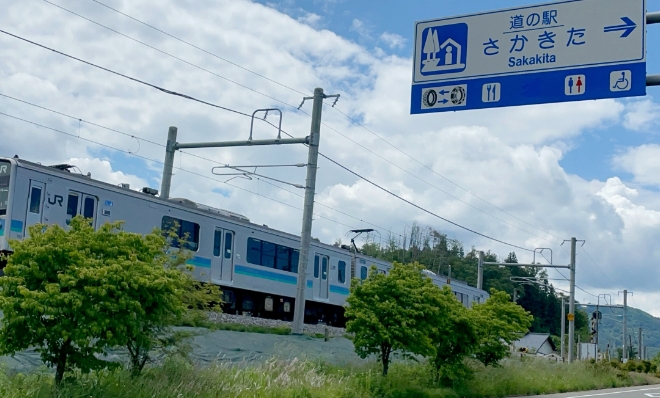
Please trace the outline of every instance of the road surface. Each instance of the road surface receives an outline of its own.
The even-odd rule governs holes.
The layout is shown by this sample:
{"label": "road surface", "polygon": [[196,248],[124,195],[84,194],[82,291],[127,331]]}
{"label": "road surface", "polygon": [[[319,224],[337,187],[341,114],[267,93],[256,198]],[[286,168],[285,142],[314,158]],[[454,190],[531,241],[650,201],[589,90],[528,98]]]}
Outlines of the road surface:
{"label": "road surface", "polygon": [[537,398],[541,397],[546,398],[621,398],[660,398],[660,385],[649,386],[629,387],[594,391],[545,395],[536,396],[527,398]]}

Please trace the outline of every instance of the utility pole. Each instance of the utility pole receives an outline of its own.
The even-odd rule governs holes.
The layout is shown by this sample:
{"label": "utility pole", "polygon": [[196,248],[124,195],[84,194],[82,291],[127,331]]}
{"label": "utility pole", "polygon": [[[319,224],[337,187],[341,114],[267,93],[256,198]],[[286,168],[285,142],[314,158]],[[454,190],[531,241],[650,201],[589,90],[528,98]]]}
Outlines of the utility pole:
{"label": "utility pole", "polygon": [[565,320],[566,316],[565,311],[565,299],[562,295],[561,302],[561,351],[560,349],[562,360],[565,358]]}
{"label": "utility pole", "polygon": [[623,318],[623,333],[622,358],[624,361],[628,359],[628,351],[626,342],[627,332],[627,297],[628,291],[624,289],[623,294],[623,303],[624,301],[623,307],[624,311]]}
{"label": "utility pole", "polygon": [[483,290],[483,270],[484,256],[484,252],[479,250],[478,265],[477,285],[477,289],[482,290]]}
{"label": "utility pole", "polygon": [[638,357],[641,361],[642,357],[643,352],[642,349],[642,329],[643,328],[639,327],[638,332]]}
{"label": "utility pole", "polygon": [[294,317],[292,328],[292,334],[300,336],[303,332],[303,328],[305,309],[306,272],[307,268],[311,235],[315,187],[318,158],[323,101],[326,97],[322,88],[316,88],[314,91],[312,117],[310,136],[304,204],[301,238],[301,245],[298,269],[298,275]]}
{"label": "utility pole", "polygon": [[574,358],[575,328],[575,279],[576,257],[576,237],[571,237],[570,262],[570,276],[569,309],[569,333],[568,342],[569,346],[568,351],[569,359],[569,363],[572,363]]}
{"label": "utility pole", "polygon": [[517,298],[518,300],[517,293],[517,289],[514,288],[513,295],[513,303],[517,303]]}
{"label": "utility pole", "polygon": [[166,148],[166,152],[164,164],[164,169],[162,179],[160,197],[164,199],[169,199],[169,197],[173,172],[173,165],[175,153],[176,152],[175,148],[177,141],[177,127],[170,126],[168,132],[168,138]]}

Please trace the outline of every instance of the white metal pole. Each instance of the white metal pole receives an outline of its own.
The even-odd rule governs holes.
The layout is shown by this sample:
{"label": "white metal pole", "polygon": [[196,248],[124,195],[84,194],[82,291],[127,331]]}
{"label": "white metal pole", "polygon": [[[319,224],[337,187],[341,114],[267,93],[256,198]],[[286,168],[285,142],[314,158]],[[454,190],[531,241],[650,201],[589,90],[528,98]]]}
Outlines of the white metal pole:
{"label": "white metal pole", "polygon": [[562,359],[566,358],[565,357],[565,320],[566,316],[565,311],[565,299],[566,298],[562,297],[561,302],[561,351],[560,349]]}
{"label": "white metal pole", "polygon": [[572,236],[571,240],[570,263],[570,281],[569,314],[572,316],[569,320],[569,336],[568,340],[569,345],[568,349],[569,363],[572,363],[574,359],[574,353],[575,313],[575,279],[576,257],[576,238]]}
{"label": "white metal pole", "polygon": [[628,359],[628,355],[627,334],[627,290],[623,290],[624,300],[624,304],[623,325],[623,354],[622,358],[624,359]]}
{"label": "white metal pole", "polygon": [[483,272],[484,252],[479,250],[478,266],[477,285],[477,289],[482,290],[483,290]]}
{"label": "white metal pole", "polygon": [[177,137],[177,127],[171,126],[168,131],[168,138],[166,148],[166,153],[164,162],[164,166],[161,185],[160,197],[164,199],[168,199],[169,197],[171,185],[171,181],[173,173],[173,165],[175,153],[175,148]]}
{"label": "white metal pole", "polygon": [[292,329],[292,334],[301,335],[303,332],[303,328],[305,309],[305,299],[306,275],[311,237],[313,210],[318,157],[320,138],[320,131],[324,93],[322,88],[316,88],[314,91],[314,96],[308,158],[306,183],[303,216],[300,253],[298,269],[298,276],[294,318]]}

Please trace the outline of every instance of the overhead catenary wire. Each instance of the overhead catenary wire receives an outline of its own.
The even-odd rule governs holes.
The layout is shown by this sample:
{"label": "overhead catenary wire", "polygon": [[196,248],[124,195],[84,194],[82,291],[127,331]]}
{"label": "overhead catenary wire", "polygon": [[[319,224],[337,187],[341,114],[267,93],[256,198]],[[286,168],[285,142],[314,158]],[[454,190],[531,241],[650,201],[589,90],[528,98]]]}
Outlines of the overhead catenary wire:
{"label": "overhead catenary wire", "polygon": [[[386,158],[354,140],[324,122],[324,126],[367,151],[416,179],[466,205],[514,228],[538,238],[557,245],[557,243],[546,238],[535,234],[496,216],[444,190],[415,174],[408,171]],[[300,111],[300,109],[295,106],[246,86],[180,58],[95,21],[51,2],[47,0],[41,0],[59,8],[140,44],[211,74]],[[96,0],[91,0],[96,3],[185,44],[229,63],[251,73],[302,95],[308,95],[301,91],[290,87],[251,70],[227,59],[177,37],[165,31]],[[558,238],[557,236],[539,227],[533,225],[523,220],[478,196],[442,175],[372,131],[342,111],[336,109],[353,123],[363,128],[378,138],[432,172],[473,196],[482,201],[530,226],[550,235]],[[308,116],[307,112],[301,111]]]}
{"label": "overhead catenary wire", "polygon": [[[135,139],[139,141],[143,141],[160,147],[166,147],[163,144],[146,139],[142,137],[127,133],[92,122],[88,120],[84,119],[61,112],[39,105],[4,94],[0,92],[0,96],[50,112],[76,120],[81,122]],[[361,222],[386,232],[390,232],[388,229],[355,216],[327,205],[319,201],[315,201],[316,204],[320,206],[328,209]],[[264,179],[255,178],[278,189],[299,197],[303,197],[303,196]],[[213,160],[199,155],[180,150],[181,153],[215,164],[218,164],[217,160]]]}
{"label": "overhead catenary wire", "polygon": [[[163,164],[163,162],[140,155],[106,144],[70,133],[32,121],[12,115],[0,111],[0,115],[1,115],[30,124],[78,139],[116,151],[128,154],[154,163]],[[295,206],[261,194],[221,180],[209,177],[199,173],[178,167],[175,168],[184,172],[214,181],[220,182],[238,189],[267,199],[297,210],[303,210]],[[338,221],[315,213],[314,215],[318,217],[338,224],[350,228],[355,228],[355,227]]]}
{"label": "overhead catenary wire", "polygon": [[[198,99],[194,97],[163,88],[153,84],[126,75],[81,59],[27,39],[0,29],[0,33],[6,34],[13,37],[26,42],[75,60],[81,62],[90,66],[95,67],[113,74],[153,88],[165,93],[177,96],[194,101],[237,114],[252,117],[246,113]],[[499,243],[526,251],[532,252],[534,251],[514,244],[508,243],[499,239],[486,235],[442,217],[400,196],[373,182],[335,161],[320,153],[319,155],[359,178],[364,180],[395,197],[407,203],[420,210],[467,231]]]}
{"label": "overhead catenary wire", "polygon": [[295,92],[304,96],[308,96],[312,93],[306,93],[286,85],[243,66],[198,46],[180,38],[132,16],[99,1],[95,0],[90,0],[115,12],[163,34],[169,37],[201,51],[211,56],[221,60],[239,68],[255,75],[280,86]]}

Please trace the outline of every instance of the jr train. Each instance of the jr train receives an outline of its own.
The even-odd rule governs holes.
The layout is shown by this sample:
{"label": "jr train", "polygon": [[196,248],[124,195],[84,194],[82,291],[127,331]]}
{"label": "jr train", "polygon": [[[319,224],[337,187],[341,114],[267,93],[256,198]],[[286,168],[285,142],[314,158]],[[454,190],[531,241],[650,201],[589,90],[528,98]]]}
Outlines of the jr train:
{"label": "jr train", "polygon": [[[219,285],[223,292],[224,310],[229,313],[288,320],[292,319],[297,280],[300,237],[254,223],[240,214],[195,203],[186,199],[164,199],[157,197],[157,191],[147,188],[140,191],[131,190],[127,185],[114,186],[68,170],[73,166],[61,165],[49,167],[20,159],[0,157],[0,252],[11,253],[8,239],[22,239],[28,234],[27,227],[37,223],[65,225],[73,216],[82,215],[93,220],[95,227],[109,221],[124,220],[126,231],[147,234],[155,227],[168,229],[177,224],[179,237],[188,234],[186,247],[195,254],[190,263],[198,280]],[[337,247],[312,241],[307,271],[305,323],[323,323],[340,326],[344,324],[343,307],[349,292],[352,277],[366,278],[368,270],[374,264],[380,272],[387,273],[391,267],[390,263]],[[489,294],[460,282],[442,279],[430,272],[426,273],[440,287],[448,282],[457,298],[466,306],[485,300]]]}

